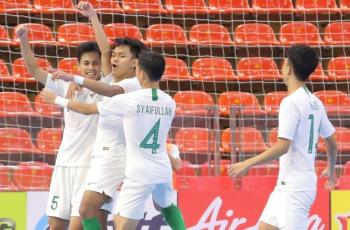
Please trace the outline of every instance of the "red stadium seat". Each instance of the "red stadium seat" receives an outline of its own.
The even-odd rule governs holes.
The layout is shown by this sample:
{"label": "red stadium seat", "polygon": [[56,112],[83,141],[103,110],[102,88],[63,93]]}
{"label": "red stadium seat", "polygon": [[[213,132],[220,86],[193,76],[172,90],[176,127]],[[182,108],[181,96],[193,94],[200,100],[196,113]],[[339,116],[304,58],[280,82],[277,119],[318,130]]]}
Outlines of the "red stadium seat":
{"label": "red stadium seat", "polygon": [[328,162],[323,160],[316,160],[315,163],[315,168],[317,175],[321,175],[324,169],[328,166]]}
{"label": "red stadium seat", "polygon": [[87,24],[83,23],[73,23],[71,24],[64,24],[60,26],[59,27],[57,31],[57,37],[60,45],[65,46],[76,46],[83,42],[89,41],[93,41],[95,40],[93,30],[91,26]]}
{"label": "red stadium seat", "polygon": [[5,26],[0,25],[0,46],[2,46],[15,45],[15,44],[10,38],[8,35],[7,28],[6,30]]}
{"label": "red stadium seat", "polygon": [[21,115],[26,116],[37,115],[33,110],[30,102],[27,96],[21,93],[13,92],[0,92],[0,117],[18,116]]}
{"label": "red stadium seat", "polygon": [[230,116],[230,107],[233,106],[242,107],[240,112],[245,115],[259,116],[263,116],[267,113],[263,110],[262,110],[256,97],[252,94],[245,92],[241,92],[235,91],[237,92],[227,92],[220,94],[218,101],[219,108],[219,112],[221,116]]}
{"label": "red stadium seat", "polygon": [[233,69],[230,63],[230,62],[225,59],[221,58],[200,58],[193,62],[192,67],[192,73],[194,80],[205,81],[233,81],[238,80],[237,76],[234,74]]}
{"label": "red stadium seat", "polygon": [[51,178],[53,170],[53,167],[48,165],[47,163],[39,162],[22,162],[15,168],[14,169],[14,181],[15,185],[19,187],[20,190],[25,190],[23,191],[32,190],[48,190],[50,186]]}
{"label": "red stadium seat", "polygon": [[12,1],[6,0],[1,0],[0,3],[0,14],[19,14],[24,13],[22,14],[29,13],[35,13],[38,12],[34,9],[29,0],[10,0]]}
{"label": "red stadium seat", "polygon": [[277,67],[275,63],[271,58],[259,57],[253,57],[251,58],[244,58],[240,60],[237,64],[237,69],[238,77],[240,80],[247,81],[276,80],[280,80],[281,76]]}
{"label": "red stadium seat", "polygon": [[277,143],[278,139],[278,128],[274,128],[269,132],[268,143],[270,147]]}
{"label": "red stadium seat", "polygon": [[146,39],[148,44],[152,46],[169,46],[182,45],[186,45],[190,43],[187,41],[186,36],[184,30],[180,26],[172,24],[155,24],[148,27],[146,33]]}
{"label": "red stadium seat", "polygon": [[337,8],[336,1],[334,0],[296,0],[295,4],[296,12],[304,14],[332,14],[339,13],[340,9]]}
{"label": "red stadium seat", "polygon": [[288,96],[288,92],[286,91],[278,91],[276,92],[271,92],[266,94],[264,100],[264,105],[265,111],[269,114],[267,115],[271,115],[275,116],[278,115],[279,109],[280,104],[284,97]]}
{"label": "red stadium seat", "polygon": [[324,40],[326,44],[335,46],[336,45],[342,46],[346,45],[350,45],[350,22],[335,22],[327,25],[324,32]]}
{"label": "red stadium seat", "polygon": [[179,148],[182,153],[194,153],[207,154],[213,152],[213,149],[209,143],[213,143],[214,140],[208,129],[204,128],[182,128],[177,131],[175,139],[176,144]]}
{"label": "red stadium seat", "polygon": [[174,99],[177,105],[176,112],[177,115],[194,115],[198,116],[202,115],[206,115],[208,114],[208,110],[207,106],[215,105],[213,99],[210,95],[205,92],[201,91],[179,91],[174,95]]}
{"label": "red stadium seat", "polygon": [[37,135],[37,141],[36,139],[37,146],[43,153],[48,154],[57,154],[59,148],[61,143],[62,137],[62,130],[58,128],[46,128],[41,130],[40,130],[38,134]]}
{"label": "red stadium seat", "polygon": [[180,59],[167,57],[165,59],[166,63],[166,67],[162,79],[175,80],[190,80],[191,78],[191,76],[188,70],[188,68],[184,61]]}
{"label": "red stadium seat", "polygon": [[17,153],[30,153],[32,154],[41,153],[41,151],[35,147],[28,132],[23,129],[15,128],[0,128],[0,154]]}
{"label": "red stadium seat", "polygon": [[[215,175],[214,168],[214,161],[211,161],[210,164],[210,168],[209,166],[209,162],[205,162],[205,163],[200,165],[200,176],[213,176]],[[221,160],[220,163],[220,176],[228,176],[227,171],[230,165],[230,160]]]}
{"label": "red stadium seat", "polygon": [[165,7],[167,11],[171,14],[198,14],[208,14],[209,10],[206,5],[204,0],[165,0]]}
{"label": "red stadium seat", "polygon": [[[14,61],[12,65],[12,71],[13,77],[14,77],[16,82],[36,82],[36,79],[32,77],[33,76],[29,73],[27,71],[26,67],[24,63],[23,58],[19,58]],[[37,58],[37,60],[38,66],[46,70],[51,67],[50,62],[49,64],[48,60],[40,58]]]}
{"label": "red stadium seat", "polygon": [[[254,128],[248,127],[243,127],[238,129],[237,129],[235,133],[235,146],[236,150],[246,154],[258,154],[266,150],[267,148],[262,135],[260,131]],[[231,138],[231,129],[228,128],[223,131],[221,137],[221,146],[223,150],[223,151],[228,153],[231,152],[232,141]]]}
{"label": "red stadium seat", "polygon": [[319,63],[319,64],[313,73],[309,76],[309,80],[314,81],[327,81],[329,80],[328,76],[324,73],[321,63]]}
{"label": "red stadium seat", "polygon": [[65,58],[58,61],[58,69],[59,69],[65,72],[77,75],[80,75],[80,73],[78,69],[78,65],[79,65],[77,58]]}
{"label": "red stadium seat", "polygon": [[280,41],[282,45],[288,46],[297,44],[318,45],[323,45],[324,43],[321,38],[317,27],[311,23],[303,22],[291,22],[293,23],[288,23],[283,25],[280,30]]}
{"label": "red stadium seat", "polygon": [[47,104],[43,98],[38,95],[34,97],[36,98],[35,99],[34,108],[36,112],[37,112],[42,116],[49,116],[47,117],[56,116],[61,116],[62,114],[61,108],[55,105],[49,104]]}
{"label": "red stadium seat", "polygon": [[350,0],[340,0],[340,8],[342,12],[343,13],[348,14],[346,13],[350,13]]}
{"label": "red stadium seat", "polygon": [[350,115],[350,98],[346,93],[339,91],[329,90],[325,90],[327,91],[318,91],[314,93],[323,103],[325,105],[327,112],[328,115],[339,116],[346,115]]}
{"label": "red stadium seat", "polygon": [[273,13],[288,14],[292,14],[294,10],[291,0],[253,0],[252,4],[252,8],[259,14],[268,14]]}
{"label": "red stadium seat", "polygon": [[[25,23],[20,25],[24,25],[28,28],[28,39],[30,44],[37,45],[56,45],[57,43],[53,36],[53,34],[51,30],[48,26],[42,24],[34,23]],[[17,25],[13,31],[13,36],[15,43],[19,44],[19,40],[15,34],[15,30],[19,25]]]}
{"label": "red stadium seat", "polygon": [[125,23],[112,23],[104,26],[104,30],[108,38],[113,41],[114,39],[119,38],[123,38],[127,37],[140,40],[141,41],[143,40],[142,36],[140,32],[139,28],[134,25]]}
{"label": "red stadium seat", "polygon": [[216,45],[221,46],[225,45],[229,46],[234,44],[233,43],[230,37],[230,35],[228,31],[224,26],[216,24],[197,24],[192,27],[189,34],[190,40],[193,44],[198,45]]}
{"label": "red stadium seat", "polygon": [[10,166],[4,166],[0,164],[0,191],[10,191],[17,190],[17,188],[14,184],[12,180],[12,174],[13,176],[12,168],[14,167]]}
{"label": "red stadium seat", "polygon": [[118,2],[119,1],[109,0],[88,0],[93,6],[97,13],[124,13],[124,11],[120,6]]}
{"label": "red stadium seat", "polygon": [[72,0],[59,0],[61,1],[53,0],[34,0],[33,7],[39,12],[43,14],[53,14],[51,13],[60,14],[69,14],[76,13],[77,11],[74,7]]}
{"label": "red stadium seat", "polygon": [[197,166],[190,163],[191,162],[186,161],[182,161],[182,166],[179,170],[175,171],[175,175],[180,176],[178,175],[185,176],[195,176],[196,174],[196,170]]}
{"label": "red stadium seat", "polygon": [[208,6],[211,14],[234,14],[232,13],[239,14],[243,14],[252,12],[252,10],[249,6],[249,4],[247,0],[234,0],[236,1],[228,0],[209,0]]}
{"label": "red stadium seat", "polygon": [[0,60],[0,82],[13,82],[14,78],[11,76],[10,75],[6,64],[1,58]]}
{"label": "red stadium seat", "polygon": [[236,27],[234,34],[235,39],[234,40],[235,44],[240,46],[259,45],[279,45],[280,43],[276,40],[274,32],[270,26],[266,24],[256,23],[245,23],[247,24],[243,24]]}
{"label": "red stadium seat", "polygon": [[343,167],[343,175],[346,176],[350,176],[350,161],[349,161],[345,163]]}
{"label": "red stadium seat", "polygon": [[[337,150],[339,154],[349,154],[350,152],[350,141],[349,143],[350,137],[350,129],[348,128],[340,127],[336,127],[335,135],[337,143]],[[318,143],[318,151],[324,154],[328,151],[327,150],[325,142],[321,137]]]}
{"label": "red stadium seat", "polygon": [[162,5],[160,0],[122,0],[122,6],[126,13],[131,14],[163,14],[167,13],[167,10],[163,9]]}
{"label": "red stadium seat", "polygon": [[328,64],[328,70],[329,80],[336,81],[346,81],[350,80],[350,57],[338,57],[336,58],[332,58]]}

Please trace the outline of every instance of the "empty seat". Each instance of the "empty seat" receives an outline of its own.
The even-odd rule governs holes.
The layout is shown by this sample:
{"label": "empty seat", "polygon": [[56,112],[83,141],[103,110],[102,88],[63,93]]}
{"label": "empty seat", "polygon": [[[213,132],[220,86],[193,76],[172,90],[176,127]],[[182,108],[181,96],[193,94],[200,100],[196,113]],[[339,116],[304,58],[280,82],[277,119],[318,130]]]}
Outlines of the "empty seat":
{"label": "empty seat", "polygon": [[328,70],[329,80],[336,81],[346,81],[350,80],[350,57],[338,57],[336,58],[332,58],[328,64]]}
{"label": "empty seat", "polygon": [[12,167],[10,166],[5,166],[0,164],[0,191],[9,191],[16,190],[16,188],[14,185],[12,178]]}
{"label": "empty seat", "polygon": [[104,30],[108,38],[113,41],[114,40],[117,38],[123,38],[127,37],[140,40],[142,41],[143,39],[141,34],[139,28],[134,25],[125,23],[112,23],[104,26]]}
{"label": "empty seat", "polygon": [[23,191],[32,190],[48,190],[50,186],[51,178],[53,170],[53,167],[48,165],[47,163],[39,162],[22,162],[15,168],[14,169],[14,181],[15,185],[19,187],[20,190],[25,190]]}
{"label": "empty seat", "polygon": [[214,102],[212,97],[208,94],[202,91],[179,91],[174,95],[174,99],[177,105],[176,110],[176,114],[179,115],[195,115],[199,116],[202,115],[207,115],[209,111],[208,106],[210,106],[214,105]]}
{"label": "empty seat", "polygon": [[343,175],[346,176],[350,176],[350,161],[349,161],[345,163],[343,167]]}
{"label": "empty seat", "polygon": [[233,69],[230,63],[230,62],[225,59],[221,58],[200,58],[193,62],[192,67],[192,73],[194,80],[207,81],[233,81],[238,80],[237,76],[234,74]]}
{"label": "empty seat", "polygon": [[252,94],[245,92],[237,92],[239,91],[233,92],[227,92],[220,94],[218,101],[219,108],[219,112],[221,116],[230,116],[230,108],[233,106],[239,107],[236,109],[240,109],[240,112],[245,115],[254,116],[262,116],[266,115],[266,111],[262,110],[256,97]]}
{"label": "empty seat", "polygon": [[182,153],[192,153],[207,154],[213,152],[213,149],[209,143],[213,144],[214,140],[212,135],[211,135],[209,130],[205,128],[182,128],[177,131],[175,139],[176,144],[179,148]]}
{"label": "empty seat", "polygon": [[320,62],[314,72],[310,75],[308,80],[315,81],[328,81],[329,79],[327,75],[325,74],[321,64]]}
{"label": "empty seat", "polygon": [[342,13],[346,13],[344,14],[350,13],[350,0],[340,0],[340,11],[341,9]]}
{"label": "empty seat", "polygon": [[[27,71],[23,58],[19,58],[14,61],[12,65],[12,71],[13,77],[14,77],[16,82],[36,82],[36,79],[32,77],[32,75],[28,72]],[[37,58],[37,63],[39,67],[44,69],[46,70],[49,68],[51,68],[51,66],[47,59],[39,58]]]}
{"label": "empty seat", "polygon": [[288,46],[297,44],[318,45],[323,45],[324,43],[321,38],[317,27],[311,23],[303,22],[291,22],[293,23],[288,23],[283,25],[280,30],[280,41],[282,45]]}
{"label": "empty seat", "polygon": [[[36,23],[23,23],[25,24],[21,24],[28,28],[28,39],[30,44],[39,45],[56,45],[57,43],[53,36],[53,34],[51,30],[48,26],[42,24]],[[14,40],[18,45],[19,43],[19,37],[18,39],[15,32],[16,28],[20,25],[17,25],[13,31],[13,36]]]}
{"label": "empty seat", "polygon": [[256,23],[248,23],[237,26],[234,33],[234,41],[236,45],[246,46],[253,45],[278,45],[280,44],[276,39],[274,32],[270,26],[266,24]]}
{"label": "empty seat", "polygon": [[304,14],[321,14],[319,13],[330,14],[339,13],[340,11],[337,7],[335,0],[296,0],[295,4],[296,12]]}
{"label": "empty seat", "polygon": [[39,12],[45,14],[50,14],[54,13],[59,14],[69,14],[76,13],[77,11],[74,7],[72,0],[59,0],[61,1],[53,0],[34,0],[33,7]]}
{"label": "empty seat", "polygon": [[13,92],[0,92],[0,117],[5,117],[14,116],[12,117],[21,116],[29,116],[37,114],[33,111],[33,110],[30,102],[27,96],[21,93]]}
{"label": "empty seat", "polygon": [[247,0],[234,0],[236,1],[228,0],[209,0],[208,7],[210,11],[211,14],[226,14],[239,13],[241,14],[248,13],[252,12],[252,10],[249,6],[249,4]]}
{"label": "empty seat", "polygon": [[1,81],[4,82],[11,82],[15,79],[11,76],[10,75],[6,64],[1,58],[0,60],[0,83]]}
{"label": "empty seat", "polygon": [[188,68],[184,61],[180,59],[167,57],[165,59],[166,63],[166,66],[162,79],[175,80],[190,80],[191,78],[191,76],[188,70]]}
{"label": "empty seat", "polygon": [[264,108],[266,112],[270,115],[276,116],[279,112],[279,107],[282,100],[287,96],[288,96],[288,92],[286,91],[278,91],[276,92],[271,92],[265,95],[264,100]]}
{"label": "empty seat", "polygon": [[0,3],[0,13],[3,14],[12,14],[31,13],[35,13],[38,12],[34,9],[29,0],[10,0],[12,1],[6,0],[1,0]]}
{"label": "empty seat", "polygon": [[[348,128],[340,127],[336,127],[335,135],[337,143],[337,152],[340,154],[349,154],[350,152],[350,141],[349,143],[350,137],[350,129]],[[319,152],[323,153],[323,154],[327,153],[327,150],[325,142],[322,138],[320,138],[318,144],[318,148]]]}
{"label": "empty seat", "polygon": [[80,43],[88,41],[93,41],[95,40],[93,30],[91,26],[87,24],[83,23],[74,23],[70,24],[64,24],[60,26],[59,27],[57,31],[57,37],[60,44],[60,45],[65,46],[78,46]]}
{"label": "empty seat", "polygon": [[89,1],[93,6],[97,13],[124,13],[124,11],[120,6],[117,0],[89,0]]}
{"label": "empty seat", "polygon": [[0,128],[0,154],[18,153],[25,154],[25,153],[36,154],[41,153],[41,151],[35,147],[28,132],[23,129],[15,128]]}
{"label": "empty seat", "polygon": [[231,129],[226,129],[222,132],[221,139],[221,148],[222,146],[224,152],[231,152],[232,144],[233,143],[237,151],[247,154],[258,154],[266,150],[267,147],[265,143],[262,135],[260,131],[254,128],[248,127],[243,127],[236,130],[235,131],[235,140],[236,141],[232,142],[231,137]]}
{"label": "empty seat", "polygon": [[38,134],[37,135],[37,141],[36,139],[37,146],[43,153],[48,154],[57,154],[59,148],[61,143],[62,137],[62,130],[59,128],[46,128],[41,130],[40,130]]}
{"label": "empty seat", "polygon": [[166,46],[185,45],[190,43],[187,41],[186,36],[184,30],[180,26],[172,24],[155,24],[148,27],[146,33],[146,39],[148,44],[152,46]]}
{"label": "empty seat", "polygon": [[200,45],[233,45],[233,43],[230,37],[230,35],[228,31],[224,26],[216,24],[197,24],[192,27],[189,34],[190,40],[193,44]]}
{"label": "empty seat", "polygon": [[253,0],[252,3],[252,7],[257,13],[262,14],[278,13],[283,14],[292,14],[294,10],[293,5],[291,0]]}
{"label": "empty seat", "polygon": [[166,0],[165,3],[165,7],[168,12],[172,14],[208,14],[209,10],[206,5],[204,1],[205,0]]}
{"label": "empty seat", "polygon": [[46,103],[44,99],[38,95],[36,96],[35,97],[34,106],[34,110],[40,114],[42,116],[49,116],[47,117],[56,116],[61,116],[62,114],[61,108],[59,106]]}
{"label": "empty seat", "polygon": [[324,41],[329,45],[340,45],[338,46],[350,45],[350,22],[335,22],[327,25],[324,32]]}
{"label": "empty seat", "polygon": [[164,14],[168,12],[163,8],[160,0],[141,0],[143,1],[135,0],[122,0],[122,6],[126,13],[133,14]]}
{"label": "empty seat", "polygon": [[331,116],[335,116],[350,115],[350,98],[346,93],[339,91],[331,90],[328,90],[324,91],[318,91],[314,93],[321,100],[325,106],[327,111],[327,114]]}
{"label": "empty seat", "polygon": [[79,65],[77,58],[65,58],[58,61],[58,69],[59,69],[65,72],[77,75],[80,75],[80,73],[78,69],[78,65]]}
{"label": "empty seat", "polygon": [[0,25],[0,46],[2,46],[15,45],[15,44],[10,38],[8,34],[7,30],[5,26]]}
{"label": "empty seat", "polygon": [[268,138],[268,143],[270,147],[277,143],[278,139],[278,128],[274,128],[270,130]]}
{"label": "empty seat", "polygon": [[244,58],[240,60],[237,64],[237,69],[238,77],[240,80],[247,81],[276,80],[280,80],[281,76],[275,62],[270,58],[260,57],[254,57],[250,58]]}

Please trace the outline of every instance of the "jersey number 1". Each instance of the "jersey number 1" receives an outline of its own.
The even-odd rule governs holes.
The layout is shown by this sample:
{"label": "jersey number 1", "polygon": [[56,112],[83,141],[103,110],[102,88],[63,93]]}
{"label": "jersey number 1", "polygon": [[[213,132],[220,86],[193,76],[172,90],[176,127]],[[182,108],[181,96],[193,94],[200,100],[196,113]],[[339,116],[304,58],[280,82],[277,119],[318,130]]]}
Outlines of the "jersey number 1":
{"label": "jersey number 1", "polygon": [[[156,150],[159,149],[160,145],[156,142],[158,142],[158,136],[160,123],[160,119],[158,119],[158,120],[140,144],[140,146],[138,147],[144,148],[148,148],[152,149],[152,154],[156,154]],[[151,138],[152,138],[152,143],[148,143]],[[153,139],[152,137],[153,135]]]}

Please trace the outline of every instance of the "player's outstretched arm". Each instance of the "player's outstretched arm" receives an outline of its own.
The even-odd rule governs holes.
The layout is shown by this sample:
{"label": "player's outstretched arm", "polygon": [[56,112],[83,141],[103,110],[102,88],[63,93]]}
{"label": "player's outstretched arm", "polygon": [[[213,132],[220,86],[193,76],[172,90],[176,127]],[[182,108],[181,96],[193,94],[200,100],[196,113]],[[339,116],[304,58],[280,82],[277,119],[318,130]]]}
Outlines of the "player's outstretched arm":
{"label": "player's outstretched arm", "polygon": [[337,145],[335,136],[334,134],[327,138],[325,138],[325,142],[327,147],[327,153],[328,165],[326,169],[322,172],[321,176],[323,177],[327,177],[328,179],[325,185],[325,187],[327,190],[331,190],[335,188],[336,183],[335,168],[337,153]]}
{"label": "player's outstretched arm", "polygon": [[48,73],[39,67],[35,58],[33,51],[32,51],[28,41],[28,28],[23,25],[22,25],[17,28],[15,32],[20,41],[21,50],[22,58],[23,58],[28,71],[35,78],[43,84],[45,84]]}
{"label": "player's outstretched arm", "polygon": [[267,163],[278,158],[283,155],[288,151],[290,144],[290,140],[282,138],[279,138],[277,143],[262,153],[256,156],[239,163],[233,164],[229,167],[228,173],[230,176],[237,177],[245,175],[249,168],[253,166],[262,164]]}
{"label": "player's outstretched arm", "polygon": [[109,85],[103,82],[93,80],[79,76],[75,75],[72,75],[59,70],[54,70],[56,71],[52,71],[52,79],[60,79],[67,82],[74,82],[100,95],[111,97],[119,94],[123,94],[124,93],[124,89],[120,86],[116,85]]}
{"label": "player's outstretched arm", "polygon": [[47,103],[51,104],[55,104],[60,106],[64,108],[68,108],[68,109],[85,115],[98,114],[97,105],[96,103],[94,104],[81,103],[81,102],[69,100],[65,98],[58,96],[54,92],[46,90],[41,91],[41,95],[45,100]]}
{"label": "player's outstretched arm", "polygon": [[84,1],[80,1],[78,5],[76,7],[82,15],[83,15],[89,18],[91,22],[94,32],[96,40],[97,43],[101,52],[102,71],[105,77],[111,73],[111,65],[110,61],[111,55],[111,51],[109,41],[105,33],[102,25],[99,20],[95,10],[94,10],[92,5],[88,2]]}

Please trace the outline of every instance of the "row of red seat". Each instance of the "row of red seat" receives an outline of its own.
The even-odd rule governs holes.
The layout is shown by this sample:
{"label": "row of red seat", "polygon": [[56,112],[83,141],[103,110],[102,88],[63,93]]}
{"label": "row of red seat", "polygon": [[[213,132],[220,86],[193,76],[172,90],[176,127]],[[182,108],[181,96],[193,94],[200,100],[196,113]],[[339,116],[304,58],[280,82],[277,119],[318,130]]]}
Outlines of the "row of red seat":
{"label": "row of red seat", "polygon": [[[234,40],[231,39],[231,32],[224,26],[217,24],[198,24],[193,26],[189,32],[189,39],[187,39],[185,30],[180,26],[173,24],[154,24],[149,26],[146,31],[145,40],[143,38],[138,27],[130,24],[120,23],[115,23],[109,24],[104,27],[107,36],[112,40],[117,37],[129,37],[143,40],[145,44],[152,46],[182,46],[189,45],[238,46],[253,46],[257,45],[278,46],[278,45],[289,46],[295,44],[324,45],[339,46],[350,45],[350,22],[334,22],[327,25],[322,41],[318,28],[313,24],[305,22],[293,22],[282,25],[280,29],[278,41],[273,30],[268,24],[260,23],[247,23],[239,25],[233,30]],[[47,45],[76,46],[82,42],[95,39],[92,27],[84,23],[74,23],[64,24],[58,27],[57,32],[57,42],[49,26],[43,24],[27,23],[29,30],[29,39],[31,44],[38,45]],[[18,45],[19,41],[15,34],[12,35],[13,40],[9,37],[5,27],[0,27],[0,45]]]}
{"label": "row of red seat", "polygon": [[[330,14],[339,13],[350,13],[350,0],[340,0],[340,8],[338,8],[335,0],[296,0],[294,8],[291,0],[252,0],[252,7],[249,6],[248,0],[209,0],[207,6],[204,0],[165,0],[164,7],[160,0],[121,0],[121,7],[117,0],[89,0],[97,10],[100,13],[154,14],[221,14],[244,13],[298,13],[302,14],[319,13],[326,13]],[[50,14],[55,13],[68,14],[76,12],[72,0],[63,0],[59,1],[51,0],[34,0],[32,6],[29,0],[18,0],[6,1],[4,0],[0,2],[0,13],[37,13]]]}
{"label": "row of red seat", "polygon": [[[238,61],[236,71],[236,75],[230,62],[223,58],[199,58],[192,63],[192,76],[189,69],[183,60],[175,58],[166,57],[166,69],[163,78],[165,80],[210,81],[274,81],[283,80],[275,62],[270,58],[258,57],[244,58]],[[324,73],[321,63],[316,70],[310,77],[310,81],[346,81],[350,80],[350,57],[338,57],[330,60],[328,64],[328,76]],[[16,82],[20,83],[27,82],[36,82],[36,80],[28,73],[22,58],[18,58],[12,64],[12,76],[9,72],[6,63],[0,59],[0,80],[3,82]],[[58,61],[57,68],[72,74],[79,74],[77,67],[78,63],[76,58],[65,58]],[[37,58],[38,65],[44,69],[50,68],[51,64],[45,59]]]}

